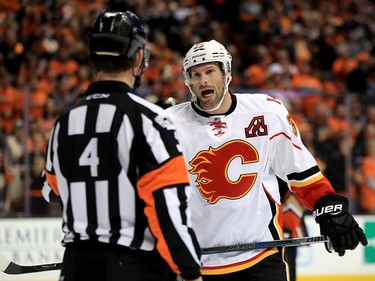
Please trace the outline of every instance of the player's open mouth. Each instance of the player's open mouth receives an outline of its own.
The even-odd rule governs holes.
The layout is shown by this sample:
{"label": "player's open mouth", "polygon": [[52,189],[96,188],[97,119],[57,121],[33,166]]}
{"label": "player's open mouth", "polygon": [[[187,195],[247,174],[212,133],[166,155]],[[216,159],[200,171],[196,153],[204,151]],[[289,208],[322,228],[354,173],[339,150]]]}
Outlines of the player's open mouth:
{"label": "player's open mouth", "polygon": [[202,91],[201,90],[201,95],[204,97],[209,96],[209,95],[214,93],[214,90],[210,89]]}

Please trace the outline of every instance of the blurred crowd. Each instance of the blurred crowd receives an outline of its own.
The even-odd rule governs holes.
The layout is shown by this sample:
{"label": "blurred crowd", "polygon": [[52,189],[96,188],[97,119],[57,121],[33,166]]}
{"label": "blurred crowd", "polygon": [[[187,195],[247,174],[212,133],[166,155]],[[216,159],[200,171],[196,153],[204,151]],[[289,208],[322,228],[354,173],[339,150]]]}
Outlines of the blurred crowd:
{"label": "blurred crowd", "polygon": [[371,0],[209,0],[205,1],[191,0],[172,1],[166,0],[0,0],[0,216],[28,215],[37,216],[51,215],[51,210],[40,194],[40,177],[44,164],[44,151],[51,127],[58,114],[73,102],[95,78],[89,67],[87,59],[87,35],[96,15],[104,8],[116,10],[130,10],[136,13],[145,25],[149,36],[148,46],[151,51],[150,65],[144,74],[138,95],[166,107],[171,96],[177,103],[190,100],[190,96],[182,79],[181,62],[186,52],[194,43],[214,39],[224,44],[233,56],[231,88],[233,92],[265,92],[284,101],[300,129],[301,137],[318,161],[320,167],[338,192],[348,196],[356,213],[375,214],[375,1]]}

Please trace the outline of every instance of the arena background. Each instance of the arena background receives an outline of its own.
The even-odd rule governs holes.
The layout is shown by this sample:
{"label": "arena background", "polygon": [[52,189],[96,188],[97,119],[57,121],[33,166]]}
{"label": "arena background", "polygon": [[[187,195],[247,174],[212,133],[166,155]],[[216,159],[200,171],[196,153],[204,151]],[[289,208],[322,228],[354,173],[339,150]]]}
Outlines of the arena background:
{"label": "arena background", "polygon": [[[362,155],[366,143],[375,142],[375,133],[363,136],[363,132],[375,129],[375,2],[371,0],[334,0],[330,1],[308,0],[185,0],[179,1],[159,0],[0,0],[0,157],[0,244],[0,253],[17,263],[28,265],[61,261],[62,255],[59,207],[45,203],[38,188],[38,180],[43,163],[44,149],[51,125],[57,116],[94,78],[87,65],[87,32],[97,13],[104,8],[135,11],[147,27],[151,52],[150,69],[144,74],[139,92],[143,98],[165,106],[171,96],[178,102],[189,100],[190,96],[182,80],[181,61],[183,55],[192,44],[204,40],[215,39],[224,43],[233,55],[232,76],[232,92],[264,92],[281,99],[288,107],[306,138],[314,131],[318,137],[323,134],[315,121],[324,115],[325,129],[334,130],[340,139],[325,156],[328,160],[318,159],[337,191],[349,197],[351,209],[368,236],[369,245],[348,253],[343,257],[327,253],[323,245],[298,248],[298,281],[326,280],[375,281],[375,209],[364,209],[361,194],[366,185],[363,181],[362,164],[366,155]],[[57,281],[58,271],[12,276],[0,272],[0,280]],[[278,50],[287,50],[292,74],[283,71],[277,56]],[[308,235],[318,235],[318,227],[307,214]],[[11,173],[4,172],[4,159],[10,159]],[[306,76],[296,80],[295,70],[308,72]],[[14,154],[10,146],[20,153]]]}

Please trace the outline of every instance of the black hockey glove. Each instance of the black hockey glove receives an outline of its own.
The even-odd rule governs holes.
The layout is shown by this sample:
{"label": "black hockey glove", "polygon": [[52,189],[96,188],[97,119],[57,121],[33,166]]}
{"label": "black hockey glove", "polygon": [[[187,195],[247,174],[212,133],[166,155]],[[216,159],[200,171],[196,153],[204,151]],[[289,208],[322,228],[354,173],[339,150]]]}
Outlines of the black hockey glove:
{"label": "black hockey glove", "polygon": [[[326,235],[329,237],[332,248],[336,252],[341,256],[345,255],[345,250],[354,250],[358,245],[360,241],[363,246],[368,244],[365,234],[353,217],[348,211],[348,199],[342,196],[335,194],[330,194],[322,197],[315,204],[313,214],[316,221],[320,226],[320,231],[322,235]],[[327,251],[331,252],[330,244],[325,244]]]}

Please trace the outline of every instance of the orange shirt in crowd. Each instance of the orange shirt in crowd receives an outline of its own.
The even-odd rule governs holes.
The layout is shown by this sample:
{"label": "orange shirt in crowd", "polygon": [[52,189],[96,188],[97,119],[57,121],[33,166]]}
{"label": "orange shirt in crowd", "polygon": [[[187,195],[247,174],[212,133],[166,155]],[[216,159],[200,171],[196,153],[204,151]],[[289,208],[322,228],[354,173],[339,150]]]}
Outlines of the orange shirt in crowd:
{"label": "orange shirt in crowd", "polygon": [[37,120],[38,119],[42,116],[45,103],[46,103],[48,98],[48,94],[46,92],[39,90],[33,90],[35,91],[30,91],[29,95],[30,99],[30,111],[29,113],[33,120]]}
{"label": "orange shirt in crowd", "polygon": [[[320,103],[324,100],[320,94],[323,88],[322,82],[314,76],[309,74],[304,74],[298,73],[294,75],[292,82],[292,88],[297,91],[308,93],[310,95],[303,96],[301,100],[301,108],[306,112],[308,117],[312,117],[312,112],[315,104]],[[318,93],[320,95],[314,95]]]}
{"label": "orange shirt in crowd", "polygon": [[264,69],[258,65],[257,64],[253,64],[246,69],[246,76],[249,77],[250,81],[248,81],[248,85],[252,88],[260,89],[264,89],[266,85],[266,82],[268,74],[266,69]]}
{"label": "orange shirt in crowd", "polygon": [[302,74],[296,73],[298,74],[295,74],[292,80],[292,85],[293,89],[298,90],[310,90],[318,92],[322,91],[323,87],[322,82],[316,77],[312,75],[308,74]]}
{"label": "orange shirt in crowd", "polygon": [[375,186],[371,187],[368,182],[371,181],[375,184],[375,158],[371,156],[366,156],[363,161],[362,168],[362,172],[364,179],[364,181],[360,191],[361,195],[360,196],[360,204],[363,209],[364,210],[371,213],[375,213]]}
{"label": "orange shirt in crowd", "polygon": [[49,68],[50,66],[57,74],[58,75],[63,75],[67,73],[70,74],[76,73],[78,71],[79,65],[75,60],[71,59],[68,60],[64,62],[60,61],[56,59],[52,59],[49,64]]}
{"label": "orange shirt in crowd", "polygon": [[346,120],[340,119],[334,117],[330,117],[327,122],[331,129],[335,132],[345,133],[348,128],[348,123]]}
{"label": "orange shirt in crowd", "polygon": [[13,110],[13,106],[15,97],[15,89],[13,86],[9,85],[8,85],[4,87],[0,87],[0,111],[2,114],[11,115]]}
{"label": "orange shirt in crowd", "polygon": [[55,88],[57,83],[57,79],[50,80],[46,77],[42,77],[39,81],[39,89],[43,91],[43,92],[50,93],[54,93]]}
{"label": "orange shirt in crowd", "polygon": [[24,110],[25,98],[25,89],[21,87],[17,87],[15,92],[14,101],[13,107],[15,111],[14,114],[15,119],[22,119],[22,115]]}
{"label": "orange shirt in crowd", "polygon": [[349,73],[357,67],[357,60],[352,58],[339,58],[335,59],[332,65],[332,72],[340,78],[343,78]]}
{"label": "orange shirt in crowd", "polygon": [[13,86],[9,85],[4,87],[0,87],[0,103],[1,127],[0,129],[4,131],[4,132],[11,133],[13,130],[14,123],[13,108],[15,97],[15,89]]}
{"label": "orange shirt in crowd", "polygon": [[177,89],[179,88],[185,90],[186,88],[186,86],[183,81],[176,79],[165,83],[163,83],[160,90],[160,96],[164,98],[173,97],[173,92]]}
{"label": "orange shirt in crowd", "polygon": [[10,0],[2,0],[2,9],[10,11],[12,11],[16,12],[20,10],[22,5],[21,5],[20,1]]}
{"label": "orange shirt in crowd", "polygon": [[148,68],[144,71],[143,76],[144,79],[149,81],[157,79],[159,79],[160,74],[161,76],[162,68],[158,65],[154,64],[150,64]]}

